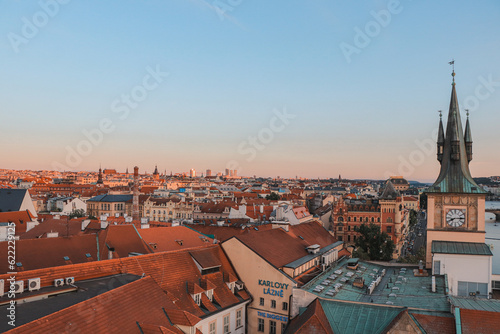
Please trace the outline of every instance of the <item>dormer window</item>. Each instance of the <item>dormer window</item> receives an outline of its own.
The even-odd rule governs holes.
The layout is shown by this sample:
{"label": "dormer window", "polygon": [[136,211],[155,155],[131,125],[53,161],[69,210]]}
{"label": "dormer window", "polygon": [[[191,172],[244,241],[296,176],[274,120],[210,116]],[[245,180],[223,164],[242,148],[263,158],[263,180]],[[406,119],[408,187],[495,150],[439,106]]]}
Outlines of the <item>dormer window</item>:
{"label": "dormer window", "polygon": [[194,300],[197,305],[200,306],[201,302],[201,293],[196,294],[194,296]]}
{"label": "dormer window", "polygon": [[230,289],[232,293],[234,293],[235,283],[236,282],[231,282],[227,283],[228,288]]}
{"label": "dormer window", "polygon": [[211,290],[207,290],[206,293],[205,291],[206,295],[211,302],[213,301],[213,289],[209,289]]}

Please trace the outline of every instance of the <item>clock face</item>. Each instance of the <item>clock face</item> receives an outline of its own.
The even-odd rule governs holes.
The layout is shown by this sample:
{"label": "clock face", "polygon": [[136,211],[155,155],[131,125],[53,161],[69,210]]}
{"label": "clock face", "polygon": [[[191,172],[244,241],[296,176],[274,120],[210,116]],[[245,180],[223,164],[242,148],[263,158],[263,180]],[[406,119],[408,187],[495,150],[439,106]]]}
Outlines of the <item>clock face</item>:
{"label": "clock face", "polygon": [[447,212],[446,217],[446,221],[449,226],[454,227],[458,227],[462,226],[465,222],[465,215],[464,210],[458,209],[451,209]]}

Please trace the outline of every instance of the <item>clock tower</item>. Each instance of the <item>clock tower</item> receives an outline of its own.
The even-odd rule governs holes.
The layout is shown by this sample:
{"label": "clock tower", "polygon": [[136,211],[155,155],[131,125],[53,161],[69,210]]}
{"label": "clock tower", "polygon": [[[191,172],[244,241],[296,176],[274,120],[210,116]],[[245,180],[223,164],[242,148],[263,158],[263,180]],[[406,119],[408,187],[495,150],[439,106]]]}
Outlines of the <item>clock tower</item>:
{"label": "clock tower", "polygon": [[441,165],[440,172],[434,184],[425,191],[427,195],[427,240],[426,267],[431,269],[433,250],[438,245],[454,245],[448,242],[469,243],[485,243],[485,202],[486,192],[476,184],[471,175],[469,168],[469,164],[472,159],[472,139],[468,111],[465,129],[463,131],[455,85],[455,71],[452,72],[453,79],[450,104],[447,120],[446,132],[444,132],[442,118],[440,114],[437,147],[437,159]]}

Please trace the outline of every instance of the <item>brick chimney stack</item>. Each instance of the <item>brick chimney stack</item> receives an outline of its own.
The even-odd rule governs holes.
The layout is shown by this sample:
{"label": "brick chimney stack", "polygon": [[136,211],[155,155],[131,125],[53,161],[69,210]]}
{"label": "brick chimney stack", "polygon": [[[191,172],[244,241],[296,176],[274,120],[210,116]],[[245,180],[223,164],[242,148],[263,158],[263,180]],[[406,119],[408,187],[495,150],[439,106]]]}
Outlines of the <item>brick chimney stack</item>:
{"label": "brick chimney stack", "polygon": [[133,220],[138,220],[140,219],[139,208],[139,169],[136,165],[134,168],[134,174],[133,195],[133,203],[132,214]]}

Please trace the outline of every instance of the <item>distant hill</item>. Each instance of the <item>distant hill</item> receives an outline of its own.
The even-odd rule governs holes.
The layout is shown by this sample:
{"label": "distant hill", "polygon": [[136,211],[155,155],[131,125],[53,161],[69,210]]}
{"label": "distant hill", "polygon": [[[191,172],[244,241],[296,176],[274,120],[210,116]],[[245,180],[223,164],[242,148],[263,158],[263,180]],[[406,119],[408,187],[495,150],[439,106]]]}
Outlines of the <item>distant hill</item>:
{"label": "distant hill", "polygon": [[477,184],[488,185],[494,185],[498,184],[494,182],[488,177],[479,177],[477,178],[473,178],[474,180]]}

